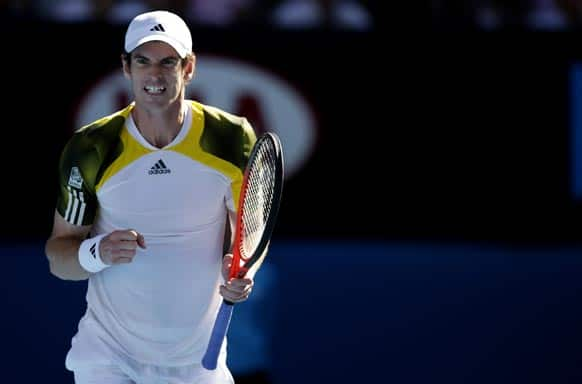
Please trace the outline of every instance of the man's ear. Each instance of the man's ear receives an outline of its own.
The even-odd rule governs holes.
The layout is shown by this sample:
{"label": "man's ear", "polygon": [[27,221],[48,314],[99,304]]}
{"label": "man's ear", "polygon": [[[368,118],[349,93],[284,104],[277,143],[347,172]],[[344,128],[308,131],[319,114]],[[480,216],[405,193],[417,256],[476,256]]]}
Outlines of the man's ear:
{"label": "man's ear", "polygon": [[196,58],[194,54],[192,54],[188,59],[185,69],[185,79],[186,83],[189,83],[194,77],[195,76]]}
{"label": "man's ear", "polygon": [[122,54],[121,57],[122,67],[125,78],[130,79],[130,67],[126,61],[130,59],[129,55]]}

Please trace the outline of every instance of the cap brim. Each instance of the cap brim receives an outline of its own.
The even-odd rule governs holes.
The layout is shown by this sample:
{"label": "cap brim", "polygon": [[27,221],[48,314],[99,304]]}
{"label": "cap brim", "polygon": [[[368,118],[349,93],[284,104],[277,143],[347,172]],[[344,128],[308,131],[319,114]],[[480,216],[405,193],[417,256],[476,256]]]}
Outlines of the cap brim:
{"label": "cap brim", "polygon": [[125,49],[128,53],[132,51],[143,44],[147,42],[154,41],[161,41],[171,45],[181,58],[187,57],[186,56],[189,52],[178,42],[174,39],[166,35],[162,35],[152,34],[153,35],[146,36],[130,44],[126,45]]}

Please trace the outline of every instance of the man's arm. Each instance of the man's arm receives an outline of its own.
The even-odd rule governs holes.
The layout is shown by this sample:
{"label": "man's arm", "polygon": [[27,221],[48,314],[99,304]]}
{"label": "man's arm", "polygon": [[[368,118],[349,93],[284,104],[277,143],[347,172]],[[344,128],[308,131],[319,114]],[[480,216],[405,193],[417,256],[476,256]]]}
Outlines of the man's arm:
{"label": "man's arm", "polygon": [[[53,227],[53,231],[45,246],[45,252],[49,260],[50,270],[53,275],[65,280],[86,280],[91,274],[82,267],[79,258],[79,248],[91,230],[91,225],[77,226],[68,223],[56,210]],[[143,235],[132,229],[115,230],[102,238],[99,242],[97,257],[102,261],[101,268],[117,264],[131,263],[138,247],[145,249],[146,247]]]}
{"label": "man's arm", "polygon": [[45,252],[48,259],[51,273],[60,278],[66,280],[86,280],[91,274],[80,266],[78,256],[78,252],[80,244],[88,235],[91,229],[91,225],[79,226],[73,225],[69,223],[55,210],[52,233],[45,246]]}

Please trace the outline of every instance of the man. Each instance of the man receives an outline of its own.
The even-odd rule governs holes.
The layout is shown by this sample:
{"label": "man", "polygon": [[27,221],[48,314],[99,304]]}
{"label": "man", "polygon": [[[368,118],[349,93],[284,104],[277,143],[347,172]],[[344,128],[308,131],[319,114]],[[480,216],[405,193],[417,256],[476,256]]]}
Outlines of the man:
{"label": "man", "polygon": [[156,11],[139,15],[132,20],[127,29],[122,63],[125,76],[131,82],[134,100],[129,106],[78,130],[64,148],[60,161],[59,190],[52,234],[45,245],[51,273],[62,279],[73,280],[88,279],[87,308],[66,358],[66,367],[74,372],[76,383],[232,383],[233,379],[226,365],[226,344],[223,348],[217,370],[205,370],[200,363],[207,345],[218,308],[223,298],[236,303],[247,299],[253,284],[252,276],[224,281],[233,255],[223,255],[223,247],[233,221],[244,168],[256,136],[246,119],[185,99],[185,88],[195,74],[195,60],[189,28],[179,16],[165,11]]}

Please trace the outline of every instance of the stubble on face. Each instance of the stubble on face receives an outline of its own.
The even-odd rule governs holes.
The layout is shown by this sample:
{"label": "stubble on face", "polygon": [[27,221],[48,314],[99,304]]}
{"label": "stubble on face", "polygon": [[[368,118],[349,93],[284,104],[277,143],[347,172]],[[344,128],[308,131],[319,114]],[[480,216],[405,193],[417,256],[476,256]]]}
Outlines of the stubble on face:
{"label": "stubble on face", "polygon": [[162,42],[155,41],[146,43],[136,49],[131,56],[131,69],[130,78],[136,102],[147,109],[165,109],[176,103],[180,103],[184,96],[185,78],[185,70],[182,66],[181,59],[173,48],[167,44]]}

